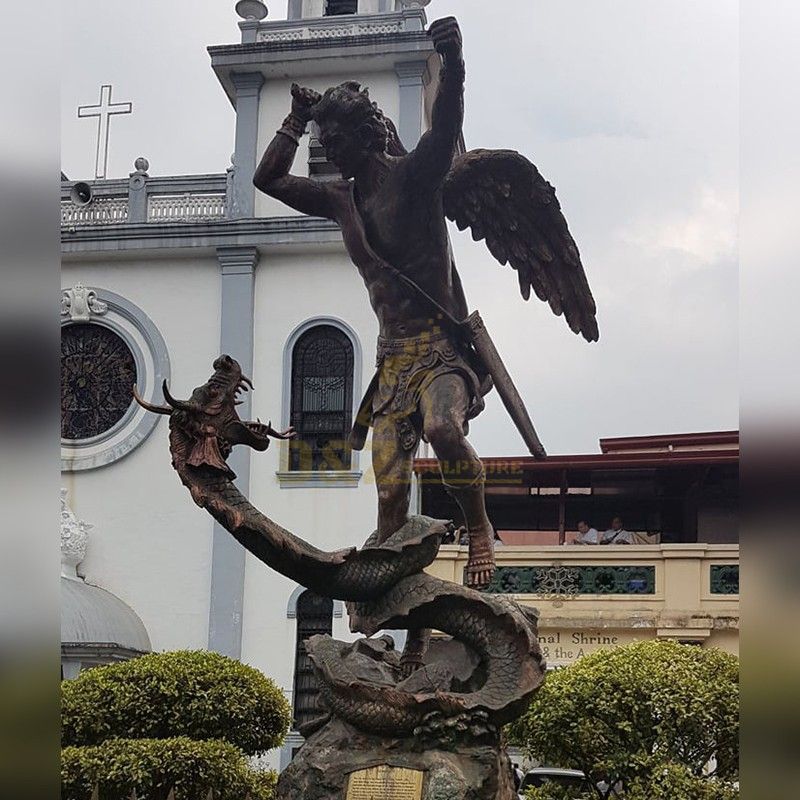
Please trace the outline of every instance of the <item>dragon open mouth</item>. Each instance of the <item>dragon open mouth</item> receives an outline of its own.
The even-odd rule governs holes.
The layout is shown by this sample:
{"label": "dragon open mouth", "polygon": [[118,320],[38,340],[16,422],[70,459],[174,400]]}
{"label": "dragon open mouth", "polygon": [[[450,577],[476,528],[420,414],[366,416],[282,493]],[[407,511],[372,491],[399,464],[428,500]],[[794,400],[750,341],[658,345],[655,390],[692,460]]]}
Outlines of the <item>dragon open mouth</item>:
{"label": "dragon open mouth", "polygon": [[222,431],[222,437],[232,444],[244,444],[258,451],[262,451],[268,448],[271,429],[270,424],[264,424],[259,421],[244,421],[236,419],[228,423]]}

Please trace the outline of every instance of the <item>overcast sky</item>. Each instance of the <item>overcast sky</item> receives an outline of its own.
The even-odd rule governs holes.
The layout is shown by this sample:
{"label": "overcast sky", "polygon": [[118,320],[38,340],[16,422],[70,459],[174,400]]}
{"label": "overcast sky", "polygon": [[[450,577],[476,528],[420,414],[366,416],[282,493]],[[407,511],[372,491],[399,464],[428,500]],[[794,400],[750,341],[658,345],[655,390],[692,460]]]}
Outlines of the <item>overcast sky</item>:
{"label": "overcast sky", "polygon": [[[580,251],[598,306],[601,341],[591,345],[576,336],[542,302],[521,300],[512,271],[495,263],[483,245],[454,230],[456,256],[471,306],[481,312],[525,398],[549,453],[594,452],[599,437],[737,428],[738,3],[734,0],[549,0],[431,0],[428,19],[455,13],[463,29],[467,76],[465,136],[468,147],[514,147],[532,160],[555,187]],[[62,167],[72,180],[93,176],[96,122],[76,119],[77,105],[97,103],[100,83],[113,83],[115,101],[133,101],[134,114],[112,119],[109,177],[126,177],[137,155],[148,157],[153,175],[225,171],[233,146],[233,112],[209,65],[206,46],[239,41],[233,0],[199,3],[186,0],[71,0],[62,25]],[[473,424],[473,440],[482,455],[520,454],[524,447],[493,392],[485,414]],[[271,19],[285,17],[286,1],[269,3]]]}

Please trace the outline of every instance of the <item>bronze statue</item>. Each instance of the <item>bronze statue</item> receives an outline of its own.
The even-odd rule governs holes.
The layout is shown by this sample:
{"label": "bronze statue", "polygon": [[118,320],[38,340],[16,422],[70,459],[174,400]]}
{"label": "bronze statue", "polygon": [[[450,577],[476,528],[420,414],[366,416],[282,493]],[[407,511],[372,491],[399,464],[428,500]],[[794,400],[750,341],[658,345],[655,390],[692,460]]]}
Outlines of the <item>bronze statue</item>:
{"label": "bronze statue", "polygon": [[281,777],[277,791],[279,800],[340,800],[350,770],[371,765],[389,750],[392,764],[446,775],[462,775],[472,797],[512,800],[510,769],[500,746],[500,728],[523,713],[544,675],[544,664],[537,638],[537,613],[503,597],[488,595],[426,574],[423,569],[434,561],[449,523],[414,515],[384,539],[376,529],[361,548],[324,553],[278,525],[257,509],[234,486],[235,475],[225,461],[237,443],[263,452],[272,438],[291,438],[292,430],[277,432],[267,423],[242,421],[236,410],[239,393],[253,386],[234,359],[225,354],[215,360],[213,375],[186,400],[175,399],[164,382],[165,406],[145,402],[134,387],[135,400],[149,411],[169,416],[171,463],[197,505],[205,509],[257,558],[286,576],[327,597],[350,601],[350,628],[371,637],[386,628],[417,630],[433,627],[453,637],[449,642],[438,642],[437,659],[410,674],[388,636],[343,643],[326,636],[313,636],[305,643],[320,682],[321,715],[300,730],[309,741]]}
{"label": "bronze statue", "polygon": [[[463,113],[464,66],[458,22],[446,17],[428,29],[443,63],[430,129],[411,153],[405,150],[394,127],[357,83],[347,82],[322,94],[293,85],[291,112],[266,151],[253,179],[257,187],[304,213],[334,219],[341,227],[345,246],[363,278],[379,323],[378,366],[350,433],[353,448],[362,448],[371,425],[379,507],[377,528],[362,547],[324,553],[270,520],[237,490],[226,460],[235,443],[266,450],[270,438],[291,438],[294,433],[239,419],[236,409],[238,393],[253,386],[233,358],[223,355],[214,362],[214,375],[185,401],[175,399],[164,385],[164,407],[136,400],[150,411],[169,415],[172,464],[193,498],[257,558],[308,589],[349,603],[351,629],[370,637],[349,644],[318,635],[305,643],[318,677],[323,715],[301,731],[309,738],[278,781],[279,800],[342,800],[354,771],[380,764],[426,772],[427,796],[457,800],[514,800],[510,763],[500,744],[500,727],[522,713],[545,673],[536,634],[538,614],[507,599],[480,592],[494,574],[493,531],[484,506],[484,467],[467,440],[467,423],[483,409],[483,397],[494,384],[534,456],[545,454],[523,405],[476,311],[470,315],[447,237],[446,216],[485,241],[494,257],[515,268],[525,300],[532,290],[589,342],[598,338],[594,304],[577,250],[552,189],[531,163],[514,151],[458,151]],[[446,487],[461,508],[470,535],[466,587],[425,574],[452,523],[408,514],[412,461],[421,436],[432,444]],[[328,159],[340,169],[342,179],[323,183],[289,174],[299,140],[311,119],[317,123]],[[388,636],[374,637],[383,628],[411,631],[402,658]],[[431,627],[453,637],[427,644]]]}
{"label": "bronze statue", "polygon": [[[528,300],[531,289],[558,314],[564,313],[570,327],[590,341],[598,338],[594,303],[577,251],[552,188],[529,161],[514,152],[478,150],[458,155],[463,113],[464,64],[459,23],[451,17],[432,22],[428,30],[443,63],[430,129],[409,154],[400,143],[395,128],[357,84],[350,81],[323,93],[293,85],[291,112],[268,147],[255,174],[254,183],[261,190],[301,212],[335,220],[341,227],[346,248],[363,278],[380,325],[377,372],[362,403],[351,438],[354,448],[363,447],[367,425],[373,425],[373,461],[379,500],[378,527],[381,540],[394,533],[407,519],[413,456],[421,435],[429,441],[440,463],[443,481],[463,512],[469,535],[468,585],[480,588],[489,582],[494,568],[492,528],[484,507],[484,467],[466,438],[467,422],[481,412],[493,375],[472,345],[466,301],[450,250],[445,216],[455,220],[461,229],[471,226],[474,239],[485,238],[493,256],[516,269],[522,294]],[[339,168],[343,179],[325,183],[289,174],[299,140],[311,119],[317,123],[327,158]]]}
{"label": "bronze statue", "polygon": [[[598,339],[595,304],[578,253],[552,188],[528,160],[515,152],[477,150],[458,155],[463,116],[464,63],[460,30],[454,17],[433,21],[428,30],[443,64],[430,127],[413,151],[407,154],[393,126],[356,82],[348,82],[320,93],[293,84],[291,111],[264,154],[253,179],[257,188],[303,213],[335,220],[341,227],[345,246],[364,280],[380,326],[378,368],[363,399],[351,435],[352,447],[362,449],[369,424],[373,426],[372,459],[378,494],[378,538],[383,541],[407,521],[413,460],[421,435],[431,444],[440,466],[443,484],[462,510],[470,544],[466,584],[479,589],[489,584],[494,570],[493,531],[485,509],[483,464],[467,440],[468,421],[480,413],[493,382],[535,456],[545,454],[522,403],[477,313],[470,316],[451,252],[445,218],[472,229],[473,239],[485,239],[494,257],[516,269],[523,298],[529,299],[531,289],[558,314],[563,313],[571,329],[590,341]],[[299,141],[311,119],[317,123],[327,157],[340,171],[343,180],[323,183],[289,174]],[[405,653],[409,670],[420,664],[428,635],[420,631],[409,636]]]}

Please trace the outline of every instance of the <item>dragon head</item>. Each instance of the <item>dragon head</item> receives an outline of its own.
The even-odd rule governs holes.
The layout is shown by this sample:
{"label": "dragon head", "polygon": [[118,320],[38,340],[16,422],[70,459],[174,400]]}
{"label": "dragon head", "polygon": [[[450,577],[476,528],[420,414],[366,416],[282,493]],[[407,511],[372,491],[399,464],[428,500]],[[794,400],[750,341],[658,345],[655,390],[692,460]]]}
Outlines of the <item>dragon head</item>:
{"label": "dragon head", "polygon": [[164,380],[163,393],[168,406],[159,406],[143,400],[134,385],[133,394],[138,404],[149,411],[170,416],[171,446],[174,467],[180,471],[186,466],[220,471],[232,479],[235,475],[226,462],[234,445],[243,444],[261,452],[268,448],[270,437],[281,439],[292,438],[295,432],[291,429],[278,433],[267,423],[240,420],[236,407],[241,403],[240,394],[253,388],[252,381],[243,375],[240,364],[228,355],[222,355],[213,362],[214,372],[206,383],[194,389],[188,400],[178,400],[172,396]]}

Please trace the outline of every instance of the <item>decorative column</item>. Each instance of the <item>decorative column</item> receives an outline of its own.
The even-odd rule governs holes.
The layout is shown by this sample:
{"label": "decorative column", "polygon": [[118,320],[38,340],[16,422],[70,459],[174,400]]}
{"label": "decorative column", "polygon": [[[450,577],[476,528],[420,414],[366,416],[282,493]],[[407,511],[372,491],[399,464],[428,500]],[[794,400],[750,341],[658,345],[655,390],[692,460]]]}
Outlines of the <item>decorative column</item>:
{"label": "decorative column", "polygon": [[147,221],[147,190],[146,183],[148,176],[149,163],[146,158],[140,157],[134,162],[135,172],[130,174],[128,188],[128,223],[143,223]]}
{"label": "decorative column", "polygon": [[423,124],[423,76],[427,65],[426,61],[399,62],[394,68],[399,79],[399,108],[398,131],[400,138],[407,150],[411,151],[417,144],[422,132]]}
{"label": "decorative column", "polygon": [[256,166],[257,152],[258,116],[261,87],[265,79],[260,72],[231,73],[231,79],[236,91],[236,122],[232,210],[234,218],[250,218],[254,216],[255,198],[255,188],[252,181]]}
{"label": "decorative column", "polygon": [[[241,654],[243,600],[246,550],[221,526],[215,522],[213,531],[208,648],[233,658],[239,658]],[[254,274],[259,257],[256,247],[218,247],[216,252],[221,272],[221,352],[229,354],[239,362],[245,375],[251,376],[253,366]],[[234,449],[228,461],[237,476],[236,485],[243,494],[248,495],[250,471],[250,449],[245,447]],[[239,411],[242,418],[247,420],[251,413],[251,393],[245,393]]]}

